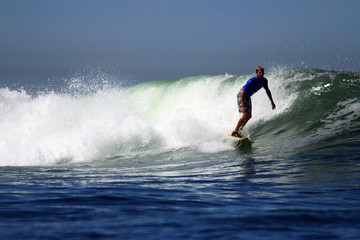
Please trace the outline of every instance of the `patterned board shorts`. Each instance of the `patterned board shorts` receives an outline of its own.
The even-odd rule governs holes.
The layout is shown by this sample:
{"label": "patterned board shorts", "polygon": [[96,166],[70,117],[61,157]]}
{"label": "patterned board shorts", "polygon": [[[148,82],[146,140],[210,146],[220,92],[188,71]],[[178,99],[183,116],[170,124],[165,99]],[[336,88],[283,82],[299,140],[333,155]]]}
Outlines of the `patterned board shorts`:
{"label": "patterned board shorts", "polygon": [[[244,96],[244,103],[245,111],[250,114],[251,114],[252,108],[251,97],[246,94]],[[241,89],[238,94],[237,97],[237,102],[239,111],[240,113],[244,112],[242,110],[242,104],[241,97],[243,90]]]}

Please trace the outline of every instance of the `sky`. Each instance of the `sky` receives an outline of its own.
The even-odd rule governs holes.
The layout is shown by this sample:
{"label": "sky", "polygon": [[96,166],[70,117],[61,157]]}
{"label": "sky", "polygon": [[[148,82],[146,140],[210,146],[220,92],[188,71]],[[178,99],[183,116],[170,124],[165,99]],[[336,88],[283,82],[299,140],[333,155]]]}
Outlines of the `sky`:
{"label": "sky", "polygon": [[360,33],[358,25],[359,21],[360,0],[260,0],[256,1],[234,0],[18,0],[0,0],[0,76],[0,80],[12,75],[20,74],[45,73],[49,76],[59,74],[65,74],[86,68],[100,68],[136,82],[181,78],[190,76],[230,74],[239,75],[253,73],[258,65],[264,66],[265,70],[278,67],[295,68],[313,68],[360,72]]}

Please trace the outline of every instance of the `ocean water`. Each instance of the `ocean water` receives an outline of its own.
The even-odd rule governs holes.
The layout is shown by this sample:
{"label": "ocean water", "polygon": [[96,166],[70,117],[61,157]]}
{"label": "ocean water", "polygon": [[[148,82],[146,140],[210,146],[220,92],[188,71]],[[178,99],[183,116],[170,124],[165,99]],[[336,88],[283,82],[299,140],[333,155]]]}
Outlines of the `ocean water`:
{"label": "ocean water", "polygon": [[235,149],[225,137],[235,126],[239,118],[235,95],[251,75],[237,76],[228,75],[212,76],[198,76],[175,80],[146,82],[134,86],[118,87],[102,83],[89,86],[77,78],[69,79],[65,89],[32,93],[5,87],[0,89],[0,224],[1,239],[360,239],[360,74],[308,69],[291,70],[275,69],[266,73],[277,109],[273,111],[264,89],[253,95],[253,115],[244,132],[252,139],[252,149]]}

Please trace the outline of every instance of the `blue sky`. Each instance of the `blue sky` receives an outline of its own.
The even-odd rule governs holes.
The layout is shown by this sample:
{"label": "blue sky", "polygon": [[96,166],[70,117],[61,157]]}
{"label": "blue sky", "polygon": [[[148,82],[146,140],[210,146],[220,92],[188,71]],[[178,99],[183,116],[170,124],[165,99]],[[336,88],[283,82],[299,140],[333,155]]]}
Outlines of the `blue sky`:
{"label": "blue sky", "polygon": [[360,1],[354,0],[260,0],[256,1],[228,0],[99,0],[1,0],[0,5],[0,71],[3,75],[8,73],[42,71],[51,74],[70,71],[85,65],[96,66],[113,69],[137,81],[171,79],[197,75],[214,75],[227,73],[237,75],[253,73],[256,66],[262,65],[267,69],[274,67],[305,68],[318,68],[347,71],[360,71],[360,33],[358,29]]}

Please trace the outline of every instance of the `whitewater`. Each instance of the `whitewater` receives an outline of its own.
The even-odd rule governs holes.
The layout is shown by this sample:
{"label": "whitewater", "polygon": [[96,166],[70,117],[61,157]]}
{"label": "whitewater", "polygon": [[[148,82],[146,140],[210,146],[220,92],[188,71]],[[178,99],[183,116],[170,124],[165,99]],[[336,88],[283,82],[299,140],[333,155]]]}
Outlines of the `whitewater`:
{"label": "whitewater", "polygon": [[0,228],[5,239],[228,239],[358,239],[360,235],[360,164],[360,73],[307,69],[288,69],[276,68],[265,73],[277,109],[272,111],[270,102],[263,88],[252,96],[253,116],[243,131],[252,141],[252,148],[249,152],[234,148],[224,135],[233,131],[240,116],[237,107],[236,97],[239,90],[253,74],[237,76],[228,74],[213,76],[196,76],[172,80],[145,82],[130,86],[109,84],[102,79],[94,80],[95,84],[88,84],[76,77],[67,79],[65,87],[55,90],[29,92],[24,89],[0,88]]}

